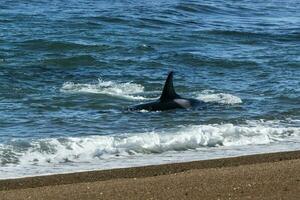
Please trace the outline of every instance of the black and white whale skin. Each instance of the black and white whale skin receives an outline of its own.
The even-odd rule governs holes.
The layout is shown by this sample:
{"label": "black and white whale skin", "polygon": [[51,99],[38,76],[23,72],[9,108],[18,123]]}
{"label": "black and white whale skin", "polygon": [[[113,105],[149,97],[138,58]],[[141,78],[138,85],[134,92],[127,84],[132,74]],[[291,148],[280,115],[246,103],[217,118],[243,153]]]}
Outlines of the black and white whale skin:
{"label": "black and white whale skin", "polygon": [[169,72],[169,73],[164,86],[162,93],[160,97],[157,101],[147,103],[134,106],[129,108],[130,111],[140,110],[155,111],[162,111],[174,109],[186,109],[198,106],[203,104],[205,103],[196,99],[188,98],[184,98],[177,94],[174,89],[173,84],[173,71]]}

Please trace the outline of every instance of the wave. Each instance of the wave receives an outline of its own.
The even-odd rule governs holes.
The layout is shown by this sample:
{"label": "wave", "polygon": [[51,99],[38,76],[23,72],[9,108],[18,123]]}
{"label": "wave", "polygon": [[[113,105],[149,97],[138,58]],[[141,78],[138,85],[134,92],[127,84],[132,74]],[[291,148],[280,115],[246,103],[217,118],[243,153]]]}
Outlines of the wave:
{"label": "wave", "polygon": [[[149,98],[138,95],[141,93],[145,93],[143,85],[138,84],[129,82],[125,83],[118,83],[111,81],[103,81],[102,79],[98,79],[98,83],[94,84],[84,84],[69,82],[64,83],[60,90],[61,92],[74,93],[88,93],[103,94],[131,100],[154,100],[160,97],[154,98]],[[243,103],[239,97],[230,94],[224,93],[217,93],[213,90],[205,90],[198,94],[194,95],[196,99],[200,100],[207,103],[213,103],[226,104],[230,105]]]}
{"label": "wave", "polygon": [[[246,67],[253,70],[254,69],[259,65],[256,61],[250,60],[235,59],[218,57],[211,57],[200,55],[196,53],[190,52],[189,53],[185,52],[183,53],[175,53],[173,57],[177,60],[181,62],[183,62],[190,65],[199,66],[204,65],[208,65],[212,67],[231,68],[238,68],[242,67],[244,68]],[[163,57],[159,57],[159,59],[163,59]]]}
{"label": "wave", "polygon": [[63,58],[47,59],[43,60],[43,63],[46,65],[55,65],[63,67],[68,67],[85,66],[89,66],[94,65],[98,63],[97,58],[96,60],[93,56],[87,55],[76,55],[78,56],[64,57]]}
{"label": "wave", "polygon": [[18,140],[14,140],[9,143],[0,145],[0,155],[1,165],[14,164],[18,164],[22,165],[31,164],[67,163],[78,162],[92,162],[96,159],[97,160],[115,159],[133,156],[139,156],[153,154],[161,154],[167,152],[194,150],[204,148],[224,146],[228,147],[235,146],[255,145],[270,144],[270,143],[286,141],[300,142],[300,127],[294,124],[288,126],[284,125],[277,121],[248,121],[246,124],[237,125],[228,123],[224,124],[193,125],[180,128],[174,131],[172,130],[156,132],[131,133],[118,135],[57,138],[39,139],[28,141]]}
{"label": "wave", "polygon": [[207,103],[209,102],[212,103],[226,104],[230,105],[237,104],[243,103],[242,102],[241,98],[238,97],[230,94],[224,93],[217,93],[213,90],[205,90],[198,94],[196,98]]}
{"label": "wave", "polygon": [[104,16],[91,16],[93,17],[88,17],[89,20],[92,20],[98,22],[98,21],[103,22],[109,23],[120,24],[127,24],[131,22],[128,19],[120,17]]}
{"label": "wave", "polygon": [[143,100],[147,98],[138,95],[138,93],[140,93],[144,91],[144,87],[142,85],[128,82],[124,83],[118,83],[111,81],[104,81],[100,79],[98,79],[98,83],[94,84],[82,84],[70,82],[65,82],[60,90],[61,92],[76,93],[88,93],[103,94],[107,95],[114,96],[131,100]]}
{"label": "wave", "polygon": [[175,7],[176,10],[199,14],[200,13],[207,13],[211,14],[212,13],[219,14],[226,13],[225,10],[219,9],[221,8],[216,6],[205,4],[194,3],[188,2],[190,3],[180,3],[176,6]]}
{"label": "wave", "polygon": [[77,49],[84,50],[94,50],[98,52],[100,51],[104,51],[110,49],[111,47],[105,44],[88,43],[77,41],[76,42],[72,41],[63,41],[53,40],[55,41],[44,39],[36,39],[32,40],[26,40],[19,43],[19,45],[30,50],[45,51],[52,51],[57,52],[57,51],[61,52],[66,51]]}

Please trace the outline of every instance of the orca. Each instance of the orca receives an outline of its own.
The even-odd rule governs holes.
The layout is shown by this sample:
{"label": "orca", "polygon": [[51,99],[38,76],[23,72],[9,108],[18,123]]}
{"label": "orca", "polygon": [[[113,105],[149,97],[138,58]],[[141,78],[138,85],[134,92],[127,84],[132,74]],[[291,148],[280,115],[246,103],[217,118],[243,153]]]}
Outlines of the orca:
{"label": "orca", "polygon": [[168,75],[164,85],[162,93],[159,99],[155,101],[147,103],[136,105],[132,107],[128,107],[130,111],[140,110],[155,111],[162,111],[174,109],[187,109],[198,106],[203,103],[205,103],[196,99],[188,98],[184,98],[177,94],[175,91],[173,84],[173,76],[174,72],[172,70]]}

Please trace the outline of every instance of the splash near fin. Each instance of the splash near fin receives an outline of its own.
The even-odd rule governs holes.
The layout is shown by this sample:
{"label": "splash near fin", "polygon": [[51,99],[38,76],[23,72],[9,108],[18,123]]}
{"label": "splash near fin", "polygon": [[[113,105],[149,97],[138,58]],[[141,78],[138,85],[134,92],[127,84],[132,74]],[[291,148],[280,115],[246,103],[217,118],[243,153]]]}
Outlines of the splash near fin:
{"label": "splash near fin", "polygon": [[166,79],[162,94],[161,93],[160,101],[166,101],[178,98],[179,98],[181,97],[177,94],[176,93],[173,86],[173,71],[172,71],[170,72],[169,73],[167,79]]}

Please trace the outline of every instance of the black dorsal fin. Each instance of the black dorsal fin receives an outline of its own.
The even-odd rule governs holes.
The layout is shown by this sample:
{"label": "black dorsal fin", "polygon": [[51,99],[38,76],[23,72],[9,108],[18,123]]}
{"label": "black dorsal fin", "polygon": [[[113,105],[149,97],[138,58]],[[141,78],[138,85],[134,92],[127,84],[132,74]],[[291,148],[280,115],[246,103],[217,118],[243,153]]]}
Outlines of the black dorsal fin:
{"label": "black dorsal fin", "polygon": [[173,86],[173,71],[169,72],[167,79],[166,79],[162,94],[161,93],[160,101],[164,101],[171,100],[176,98],[180,98],[181,97],[177,94],[176,93]]}

